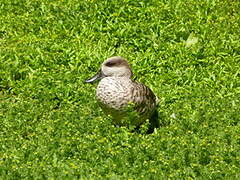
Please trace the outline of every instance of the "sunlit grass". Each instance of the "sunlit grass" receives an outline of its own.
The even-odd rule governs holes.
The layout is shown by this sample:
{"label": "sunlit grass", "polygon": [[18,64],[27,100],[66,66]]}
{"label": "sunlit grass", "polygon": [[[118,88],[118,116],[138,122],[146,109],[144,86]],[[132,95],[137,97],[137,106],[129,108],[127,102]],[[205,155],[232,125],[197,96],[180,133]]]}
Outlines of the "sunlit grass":
{"label": "sunlit grass", "polygon": [[[97,1],[77,1],[73,0],[59,1],[12,1],[2,0],[0,8],[0,142],[0,179],[44,179],[48,178],[59,179],[69,178],[90,179],[165,179],[173,177],[179,179],[219,179],[228,178],[239,179],[240,157],[239,116],[240,108],[240,64],[240,26],[239,22],[240,2],[223,0],[203,1]],[[103,60],[114,55],[122,56],[128,59],[138,80],[149,86],[160,99],[159,112],[161,127],[151,135],[131,132],[127,127],[116,128],[98,106],[94,97],[96,85],[83,84],[84,80],[94,74]]]}

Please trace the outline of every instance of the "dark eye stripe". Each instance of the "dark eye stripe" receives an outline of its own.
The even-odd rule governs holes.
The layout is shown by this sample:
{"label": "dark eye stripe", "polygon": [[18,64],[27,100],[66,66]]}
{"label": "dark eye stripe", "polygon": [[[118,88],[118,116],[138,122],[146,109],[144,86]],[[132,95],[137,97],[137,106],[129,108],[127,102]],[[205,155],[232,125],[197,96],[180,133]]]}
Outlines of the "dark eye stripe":
{"label": "dark eye stripe", "polygon": [[110,61],[111,62],[107,62],[106,65],[106,66],[111,67],[116,65],[118,63],[114,62]]}

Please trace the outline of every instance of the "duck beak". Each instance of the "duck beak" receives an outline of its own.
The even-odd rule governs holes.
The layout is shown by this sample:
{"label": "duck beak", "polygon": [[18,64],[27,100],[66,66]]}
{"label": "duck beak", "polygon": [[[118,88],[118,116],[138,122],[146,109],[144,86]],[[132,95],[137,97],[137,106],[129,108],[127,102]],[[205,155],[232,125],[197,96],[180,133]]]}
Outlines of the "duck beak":
{"label": "duck beak", "polygon": [[95,81],[99,80],[105,77],[107,77],[102,73],[101,69],[98,73],[89,79],[85,80],[86,83],[91,83]]}

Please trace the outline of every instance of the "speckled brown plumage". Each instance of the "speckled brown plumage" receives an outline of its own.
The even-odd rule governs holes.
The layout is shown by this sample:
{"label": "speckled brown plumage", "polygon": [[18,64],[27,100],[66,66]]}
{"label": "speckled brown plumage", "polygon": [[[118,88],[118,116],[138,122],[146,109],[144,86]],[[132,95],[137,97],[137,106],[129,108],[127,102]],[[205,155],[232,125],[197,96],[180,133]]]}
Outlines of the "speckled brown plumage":
{"label": "speckled brown plumage", "polygon": [[[114,124],[119,125],[124,125],[123,118],[127,117],[130,115],[127,108],[131,103],[131,105],[138,115],[133,121],[132,124],[138,126],[145,122],[146,119],[151,119],[156,112],[156,107],[157,103],[156,101],[156,97],[149,87],[146,86],[131,79],[132,75],[131,69],[127,61],[120,57],[112,57],[107,60],[102,64],[100,73],[98,74],[99,78],[101,75],[101,80],[98,85],[96,92],[96,96],[99,103],[103,110],[106,114],[110,114],[113,118]],[[94,81],[97,77],[93,77]],[[92,82],[91,78],[88,82]]]}

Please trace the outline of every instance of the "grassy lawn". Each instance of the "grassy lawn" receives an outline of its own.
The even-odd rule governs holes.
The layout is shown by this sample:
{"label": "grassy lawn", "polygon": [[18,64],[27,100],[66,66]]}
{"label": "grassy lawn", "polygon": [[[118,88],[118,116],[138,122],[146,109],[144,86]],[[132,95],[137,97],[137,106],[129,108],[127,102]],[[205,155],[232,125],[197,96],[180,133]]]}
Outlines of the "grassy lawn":
{"label": "grassy lawn", "polygon": [[[240,36],[240,0],[172,0],[168,1],[162,0],[141,1],[127,0],[122,1],[92,0],[41,0],[1,0],[0,7],[0,179],[131,179],[240,179]],[[83,81],[93,75],[98,69],[103,60],[114,55],[122,56],[128,59],[138,80],[149,86],[160,99],[159,109],[161,128],[149,135],[131,132],[126,128],[117,128],[112,125],[111,118],[106,116],[96,103],[95,96],[96,85],[86,84]]]}

